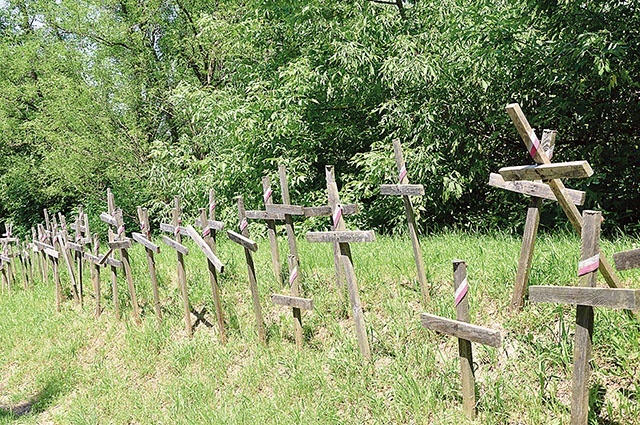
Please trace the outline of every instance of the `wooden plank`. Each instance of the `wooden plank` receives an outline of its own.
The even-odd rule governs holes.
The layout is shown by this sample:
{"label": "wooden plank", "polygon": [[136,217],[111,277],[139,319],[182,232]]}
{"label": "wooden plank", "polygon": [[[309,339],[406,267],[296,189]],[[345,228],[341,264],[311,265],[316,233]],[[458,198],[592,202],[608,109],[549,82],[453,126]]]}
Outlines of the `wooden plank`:
{"label": "wooden plank", "polygon": [[103,213],[100,214],[100,220],[110,225],[111,226],[116,227],[116,222],[115,218],[108,213],[103,212]]}
{"label": "wooden plank", "polygon": [[172,228],[180,230],[175,235],[176,240],[174,241],[163,236],[163,241],[167,239],[171,241],[176,245],[172,246],[177,250],[177,274],[179,287],[181,292],[181,296],[183,304],[183,311],[185,323],[185,330],[190,338],[193,334],[193,329],[191,321],[191,312],[189,300],[185,268],[183,254],[187,254],[176,247],[181,247],[186,248],[181,243],[182,228],[180,227],[182,210],[181,209],[181,201],[179,196],[174,196],[174,207],[172,210]]}
{"label": "wooden plank", "polygon": [[573,162],[543,164],[541,165],[531,165],[507,167],[503,167],[498,171],[505,181],[524,180],[537,180],[539,179],[546,180],[568,178],[586,178],[593,175],[593,171],[587,161],[571,161]]}
{"label": "wooden plank", "polygon": [[285,218],[285,214],[270,213],[266,211],[252,210],[246,210],[245,215],[247,219],[260,220],[273,220],[284,221]]}
{"label": "wooden plank", "polygon": [[640,248],[627,251],[615,253],[613,256],[616,268],[622,271],[640,267]]}
{"label": "wooden plank", "polygon": [[245,237],[238,233],[227,229],[227,234],[230,240],[239,244],[253,252],[255,252],[259,249],[257,243],[250,239]]}
{"label": "wooden plank", "polygon": [[593,287],[575,287],[553,286],[531,286],[529,289],[529,301],[537,303],[553,303],[602,307],[617,309],[636,310],[640,309],[640,289],[634,289],[607,288]]}
{"label": "wooden plank", "polygon": [[[264,220],[267,227],[267,233],[269,241],[273,273],[277,283],[281,286],[283,285],[282,268],[280,258],[279,247],[277,237],[276,224],[276,220]],[[262,180],[263,194],[263,199],[265,206],[273,204],[273,193],[269,176],[263,176]]]}
{"label": "wooden plank", "polygon": [[59,254],[57,250],[48,248],[44,248],[43,251],[50,257],[57,259],[59,258]]}
{"label": "wooden plank", "polygon": [[424,186],[420,184],[384,184],[380,186],[380,191],[381,195],[402,196],[423,196],[425,192],[424,190]]}
{"label": "wooden plank", "polygon": [[[576,206],[570,201],[567,194],[567,190],[561,180],[557,179],[552,179],[547,182],[570,222],[577,232],[581,234],[582,224],[582,217]],[[506,110],[511,118],[527,148],[531,153],[531,147],[533,143],[533,131],[528,122],[521,109],[517,103],[507,105]],[[609,286],[614,288],[622,286],[620,281],[613,269],[604,256],[600,256],[600,262],[599,269]],[[546,164],[551,164],[550,160],[546,154],[542,149],[536,149],[534,157],[535,162]]]}
{"label": "wooden plank", "polygon": [[51,245],[45,243],[38,240],[34,240],[33,242],[38,248],[43,250],[47,249],[51,250],[55,250],[55,248]]}
{"label": "wooden plank", "polygon": [[[207,261],[207,266],[209,274],[217,322],[220,342],[225,345],[227,339],[224,321],[224,314],[221,301],[216,268],[210,261]],[[215,220],[215,207],[216,203],[214,190],[210,188],[209,195],[209,220]],[[204,239],[207,244],[214,253],[216,252],[216,230],[212,229]],[[207,221],[207,209],[203,208],[199,210],[200,213],[201,229],[204,231]]]}
{"label": "wooden plank", "polygon": [[306,240],[313,243],[332,242],[344,243],[361,242],[375,242],[375,236],[374,231],[351,231],[343,230],[341,231],[311,232],[306,233]]}
{"label": "wooden plank", "polygon": [[[124,238],[124,232],[122,235],[124,239],[112,242],[109,242],[110,248],[119,249],[129,293],[132,310],[132,316],[134,321],[137,325],[141,325],[140,308],[137,299],[137,295],[133,278],[127,246],[131,248],[131,240],[127,238]],[[118,228],[124,229],[123,214],[122,210],[118,209],[114,214]],[[110,245],[120,243],[120,247],[116,248]]]}
{"label": "wooden plank", "polygon": [[160,247],[148,239],[143,235],[141,233],[133,232],[132,233],[133,240],[139,243],[145,247],[145,248],[150,250],[155,253],[159,253],[160,251]]}
{"label": "wooden plank", "polygon": [[218,258],[200,235],[191,225],[187,225],[186,230],[188,235],[196,244],[203,252],[207,258],[215,267],[218,272],[222,273],[224,270],[224,266]]}
{"label": "wooden plank", "polygon": [[297,308],[303,310],[313,310],[313,301],[312,299],[276,294],[272,294],[271,299],[274,304],[280,305],[288,307]]}
{"label": "wooden plank", "polygon": [[[166,223],[160,223],[160,230],[166,232],[173,234],[175,234],[175,230],[176,226]],[[185,236],[187,236],[186,228],[181,226],[177,226],[179,227],[179,234]]]}
{"label": "wooden plank", "polygon": [[421,317],[422,323],[424,327],[438,332],[454,336],[468,341],[480,343],[497,348],[501,346],[501,337],[499,331],[455,320],[445,318],[422,312]]}
{"label": "wooden plank", "polygon": [[[205,220],[205,224],[206,224],[205,228],[203,230],[207,228],[218,231],[224,229],[224,222],[220,221],[212,220]],[[199,218],[195,220],[195,225],[199,227],[202,227],[202,222],[200,218]]]}
{"label": "wooden plank", "polygon": [[266,211],[270,213],[288,215],[296,215],[303,216],[305,215],[304,211],[304,207],[295,205],[279,204],[266,204],[265,207]]}
{"label": "wooden plank", "polygon": [[75,230],[73,231],[84,233],[86,232],[86,228],[82,225],[78,225],[76,222],[70,224],[70,229]]}
{"label": "wooden plank", "polygon": [[[120,319],[121,315],[119,298],[118,293],[117,270],[116,266],[110,264],[110,276],[113,307],[114,307],[114,314],[117,319]],[[109,188],[107,188],[107,207],[109,215],[113,215],[115,211],[115,202],[113,194]],[[110,248],[104,255],[102,259],[102,263],[107,263],[111,257],[110,256],[113,251],[114,250]],[[115,235],[111,226],[108,231],[108,240],[113,242]],[[115,220],[112,226],[115,226]]]}
{"label": "wooden plank", "polygon": [[80,252],[84,251],[84,246],[80,244],[72,242],[67,242],[67,247],[71,250],[78,252]]}
{"label": "wooden plank", "polygon": [[[299,297],[300,293],[300,279],[299,264],[297,258],[293,255],[289,254],[288,258],[289,278],[290,291],[292,297]],[[302,349],[304,341],[304,337],[302,325],[302,315],[301,308],[293,307],[292,312],[294,320],[294,336],[297,349]]]}
{"label": "wooden plank", "polygon": [[538,197],[532,197],[528,208],[518,265],[513,292],[509,308],[513,311],[517,311],[522,309],[527,288],[530,270],[532,262],[535,244],[540,218],[540,210],[542,203],[542,199]]}
{"label": "wooden plank", "polygon": [[[476,415],[475,378],[473,368],[473,358],[471,341],[463,338],[458,338],[459,358],[459,364],[462,390],[463,400],[463,410],[468,418],[474,419]],[[460,322],[469,322],[469,304],[467,274],[465,261],[460,260],[453,260],[454,294],[457,295],[459,290],[466,288],[461,294],[462,298],[458,299],[454,295],[454,305],[457,300],[456,311],[456,319]]]}
{"label": "wooden plank", "polygon": [[7,243],[15,243],[19,241],[19,239],[14,237],[3,237],[1,238],[0,239],[0,243],[6,244]]}
{"label": "wooden plank", "polygon": [[112,249],[121,249],[119,250],[126,249],[130,249],[132,245],[131,240],[129,239],[123,239],[125,240],[120,240],[112,241],[108,242],[108,246]]}
{"label": "wooden plank", "polygon": [[[332,215],[332,211],[330,206],[319,206],[317,207],[304,207],[304,211],[305,217],[311,217],[330,216]],[[357,214],[359,213],[359,206],[356,204],[342,204],[343,212],[343,216],[347,216]]]}
{"label": "wooden plank", "polygon": [[[94,314],[97,319],[101,314],[101,292],[100,285],[101,287],[100,276],[100,267],[97,261],[92,261],[93,264],[90,266],[91,272],[91,276],[93,285],[94,293],[95,307]],[[100,245],[100,241],[98,235],[94,234],[92,238],[93,244],[93,252],[96,254],[92,256],[97,260],[98,259],[97,255],[99,254]],[[87,254],[92,255],[88,252],[83,254]]]}
{"label": "wooden plank", "polygon": [[95,255],[88,252],[84,252],[83,255],[84,259],[90,262],[99,266],[104,266],[104,264],[101,264],[101,257]]}
{"label": "wooden plank", "polygon": [[179,253],[181,254],[188,255],[189,251],[187,247],[164,235],[162,235],[162,239],[165,244],[174,249]]}
{"label": "wooden plank", "polygon": [[111,257],[108,257],[113,253],[113,249],[110,248],[104,255],[100,257],[100,261],[99,263],[100,265],[107,264],[107,260]]}
{"label": "wooden plank", "polygon": [[[555,196],[549,185],[541,182],[522,180],[524,181],[505,181],[501,175],[497,173],[491,173],[488,184],[491,186],[530,196],[541,198],[554,201],[558,201]],[[566,193],[570,201],[575,205],[583,205],[586,198],[586,192],[577,190],[566,189]]]}

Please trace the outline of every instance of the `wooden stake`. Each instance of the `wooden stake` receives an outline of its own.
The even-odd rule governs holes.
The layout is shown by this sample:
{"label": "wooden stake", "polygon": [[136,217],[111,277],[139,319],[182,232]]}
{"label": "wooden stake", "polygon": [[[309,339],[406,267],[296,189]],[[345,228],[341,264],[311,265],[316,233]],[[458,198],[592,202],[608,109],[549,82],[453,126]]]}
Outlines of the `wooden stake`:
{"label": "wooden stake", "polygon": [[[101,299],[100,276],[100,266],[96,263],[91,263],[91,274],[93,283],[93,287],[95,300],[95,310],[94,314],[96,318],[99,318],[101,314]],[[93,253],[95,256],[99,256],[100,242],[98,234],[94,234],[92,238],[93,244]]]}
{"label": "wooden stake", "polygon": [[[282,270],[280,260],[279,250],[276,232],[276,224],[275,220],[265,220],[267,227],[267,232],[269,240],[273,270],[276,281],[282,287]],[[267,206],[273,204],[273,192],[271,186],[270,179],[267,175],[262,178],[263,194],[263,198],[266,210]]]}
{"label": "wooden stake", "polygon": [[[475,380],[473,368],[473,357],[472,353],[471,342],[462,338],[458,339],[459,345],[459,349],[460,371],[462,384],[463,402],[463,410],[466,416],[471,419],[475,419],[476,412],[475,391]],[[466,263],[461,260],[453,260],[454,284],[454,289],[457,293],[459,286],[468,284],[464,282],[467,278]],[[456,319],[463,322],[469,322],[469,310],[468,297],[466,295],[459,303],[456,308]]]}
{"label": "wooden stake", "polygon": [[[145,250],[152,288],[154,303],[155,316],[158,323],[162,322],[162,316],[159,292],[154,255],[154,250],[149,245],[145,245]],[[140,224],[140,227],[142,234],[146,240],[150,241],[150,223],[147,209],[140,206],[137,206],[137,213]]]}
{"label": "wooden stake", "polygon": [[532,197],[528,208],[521,248],[514,288],[510,305],[511,311],[518,311],[522,309],[524,298],[527,288],[534,250],[540,217],[540,210],[542,203],[542,199],[537,197]]}
{"label": "wooden stake", "polygon": [[[299,258],[298,252],[297,243],[293,221],[293,217],[289,214],[285,214],[285,225],[286,229],[290,255],[293,255],[296,259],[297,262]],[[282,203],[286,206],[291,204],[289,193],[288,183],[286,169],[285,165],[281,164],[278,168],[282,199]]]}
{"label": "wooden stake", "polygon": [[[329,208],[331,209],[331,214],[333,214],[336,207],[339,203],[338,190],[335,180],[335,172],[333,166],[325,166],[325,176],[327,187]],[[336,285],[339,290],[343,288],[343,273],[341,254],[339,243],[337,241],[333,243],[334,260],[334,264],[336,276]],[[333,230],[345,230],[346,227],[342,216]]]}
{"label": "wooden stake", "polygon": [[[120,319],[121,315],[120,310],[118,294],[117,269],[115,266],[111,265],[110,268],[110,272],[112,291],[112,297],[114,308],[114,313],[116,318]],[[113,216],[115,209],[115,203],[113,195],[110,189],[107,189],[107,198],[108,214]],[[113,243],[114,239],[114,235],[113,231],[110,227],[108,230],[108,241]]]}
{"label": "wooden stake", "polygon": [[[183,255],[180,251],[176,251],[177,257],[177,269],[178,281],[182,296],[184,317],[185,321],[185,329],[190,338],[193,334],[192,324],[190,317],[191,313],[189,301]],[[181,227],[181,214],[180,197],[175,195],[174,200],[174,207],[172,211],[172,226]],[[181,244],[181,235],[179,231],[175,233],[175,241],[179,244]]]}
{"label": "wooden stake", "polygon": [[[124,248],[119,249],[127,282],[132,308],[132,314],[134,322],[139,325],[141,324],[140,312],[134,283],[129,259],[128,250]],[[122,214],[122,210],[117,210],[115,214],[117,229],[124,228],[124,224]],[[124,241],[126,237],[123,229],[121,237],[116,237],[116,241]],[[120,230],[118,230],[118,234],[120,234]]]}
{"label": "wooden stake", "polygon": [[[299,297],[300,293],[299,280],[300,273],[299,272],[299,265],[297,259],[294,255],[289,255],[288,258],[289,272],[290,292],[293,297]],[[303,332],[301,316],[301,309],[293,306],[292,310],[294,321],[294,334],[297,348],[302,350],[303,342]]]}

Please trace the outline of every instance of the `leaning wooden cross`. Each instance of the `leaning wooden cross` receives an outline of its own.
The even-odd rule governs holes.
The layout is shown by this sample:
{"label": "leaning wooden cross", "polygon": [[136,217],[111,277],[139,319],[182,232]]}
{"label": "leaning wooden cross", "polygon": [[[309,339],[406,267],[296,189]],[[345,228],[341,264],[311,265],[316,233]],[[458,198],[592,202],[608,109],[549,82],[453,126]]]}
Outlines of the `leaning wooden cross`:
{"label": "leaning wooden cross", "polygon": [[137,212],[140,228],[140,232],[132,232],[132,237],[134,241],[142,245],[145,249],[147,259],[147,263],[151,281],[154,301],[154,308],[157,322],[160,323],[162,318],[160,303],[159,289],[158,284],[156,271],[154,255],[160,252],[160,247],[151,241],[151,230],[148,213],[147,209],[140,206],[137,207]]}
{"label": "leaning wooden cross", "polygon": [[[501,174],[491,172],[488,184],[491,186],[530,196],[517,270],[512,298],[510,304],[511,310],[521,310],[527,287],[540,218],[540,210],[544,199],[556,201],[556,197],[548,185],[540,181],[529,181],[525,180],[505,181]],[[556,131],[544,130],[541,141],[540,147],[551,161],[555,145]],[[583,205],[585,198],[585,192],[569,189],[565,189],[569,199],[574,205]]]}
{"label": "leaning wooden cross", "polygon": [[266,344],[266,333],[257,284],[255,268],[252,253],[258,251],[258,246],[253,240],[249,239],[248,226],[248,222],[245,213],[244,200],[242,196],[238,196],[237,200],[239,219],[239,229],[241,234],[227,229],[227,234],[230,240],[240,245],[244,248],[251,294],[258,337],[261,343]]}
{"label": "leaning wooden cross", "polygon": [[[216,232],[224,229],[224,223],[216,220],[216,206],[215,193],[212,188],[209,192],[209,201],[208,208],[199,208],[200,218],[196,221],[196,225],[201,227],[202,235],[204,241],[211,253],[216,254]],[[218,271],[214,263],[207,257],[207,263],[215,310],[220,340],[221,343],[226,343],[226,334],[224,322],[224,317],[220,295],[217,272]]]}
{"label": "leaning wooden cross", "polygon": [[332,220],[332,231],[324,232],[310,232],[305,235],[308,242],[329,242],[338,244],[340,255],[340,261],[345,274],[348,292],[353,315],[358,343],[361,354],[366,361],[371,361],[371,354],[364,319],[361,301],[350,249],[349,242],[371,242],[375,241],[374,231],[346,231],[343,215],[343,210],[340,200],[334,173],[334,167],[330,165],[325,167],[329,203],[333,211]]}
{"label": "leaning wooden cross", "polygon": [[401,145],[399,139],[394,139],[393,144],[395,156],[395,160],[398,171],[398,184],[389,184],[381,185],[380,190],[382,195],[389,195],[402,196],[404,204],[408,224],[408,228],[413,248],[414,258],[416,264],[418,279],[420,284],[422,299],[423,303],[427,303],[430,299],[428,290],[425,267],[419,240],[414,209],[411,201],[410,196],[424,196],[424,187],[420,184],[409,184],[408,174]]}
{"label": "leaning wooden cross", "polygon": [[58,229],[54,241],[54,245],[57,243],[61,254],[65,262],[70,280],[71,292],[75,303],[81,305],[78,282],[75,274],[73,258],[71,254],[71,250],[68,245],[69,241],[68,229],[65,216],[58,212],[59,225],[59,229],[54,216],[53,219],[53,228]]}
{"label": "leaning wooden cross", "polygon": [[460,260],[453,260],[455,300],[456,314],[457,321],[425,313],[421,315],[422,324],[425,328],[458,337],[460,370],[463,398],[463,411],[471,419],[476,418],[475,380],[473,367],[472,342],[476,342],[498,348],[502,345],[500,331],[469,324],[469,305],[467,296],[469,288],[465,262]]}
{"label": "leaning wooden cross", "polygon": [[576,321],[571,411],[571,425],[577,425],[588,424],[589,397],[590,390],[589,383],[590,367],[589,363],[591,356],[594,315],[592,307],[602,307],[618,309],[635,310],[640,309],[640,290],[609,288],[596,288],[597,273],[601,258],[599,244],[601,213],[596,211],[584,211],[582,224],[581,249],[581,259],[578,265],[579,287],[531,286],[529,290],[529,298],[531,302],[543,302],[569,304],[577,305],[576,312]]}
{"label": "leaning wooden cross", "polygon": [[[126,236],[122,210],[115,208],[115,204],[112,192],[108,189],[107,193],[108,201],[108,207],[111,211],[100,215],[101,220],[105,221],[110,226],[108,246],[110,250],[119,251],[128,287],[132,308],[132,316],[136,324],[141,324],[140,312],[129,259],[128,250],[132,245],[131,239]],[[117,282],[114,291],[114,305],[117,301]],[[115,232],[111,229],[115,229]]]}
{"label": "leaning wooden cross", "polygon": [[[541,147],[540,142],[517,103],[507,105],[506,109],[533,160],[540,165],[502,168],[500,172],[505,181],[520,180],[535,180],[542,179],[550,188],[575,230],[580,234],[582,230],[582,217],[575,204],[571,199],[567,190],[560,179],[567,177],[589,177],[593,172],[587,161],[577,161],[566,163],[552,164],[548,156]],[[622,286],[613,269],[604,256],[599,258],[599,269],[609,286],[613,288]]]}

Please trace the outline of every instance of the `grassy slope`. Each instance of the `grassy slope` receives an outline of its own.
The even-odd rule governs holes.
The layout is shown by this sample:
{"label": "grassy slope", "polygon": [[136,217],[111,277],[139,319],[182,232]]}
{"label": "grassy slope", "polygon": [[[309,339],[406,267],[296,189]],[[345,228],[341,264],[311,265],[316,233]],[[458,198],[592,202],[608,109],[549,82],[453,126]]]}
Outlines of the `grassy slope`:
{"label": "grassy slope", "polygon": [[[368,424],[409,423],[462,424],[456,340],[421,328],[418,314],[424,311],[454,318],[451,259],[460,258],[468,262],[472,322],[503,330],[504,346],[499,350],[474,344],[480,423],[560,424],[568,422],[575,308],[552,305],[527,305],[522,315],[510,316],[507,309],[519,250],[519,239],[499,234],[490,236],[449,233],[422,239],[432,302],[421,307],[410,245],[407,239],[380,237],[376,243],[351,245],[374,358],[372,365],[363,365],[359,355],[346,297],[334,289],[331,246],[300,243],[304,293],[314,298],[316,310],[304,314],[305,350],[296,353],[290,312],[272,305],[267,294],[282,290],[274,283],[266,241],[261,241],[256,263],[269,339],[267,348],[260,345],[255,334],[244,259],[240,247],[224,240],[218,251],[227,268],[221,279],[222,295],[229,332],[229,344],[220,346],[214,328],[198,327],[192,340],[185,337],[175,279],[175,257],[167,248],[158,258],[165,318],[161,326],[156,326],[143,253],[139,246],[131,253],[145,323],[138,328],[129,320],[115,321],[110,304],[107,271],[102,273],[103,295],[107,304],[103,316],[96,321],[91,314],[92,299],[82,311],[67,301],[61,314],[55,314],[53,285],[36,282],[35,290],[0,295],[0,423],[167,423],[310,423]],[[599,309],[595,313],[593,399],[600,423],[619,424],[640,423],[640,341],[638,325],[619,312]],[[531,278],[532,284],[574,284],[580,242],[572,235],[542,236],[538,241]],[[186,261],[192,304],[213,311],[204,258],[193,248]],[[633,241],[602,242],[605,255],[632,247]],[[622,273],[626,286],[640,287],[640,272]],[[10,414],[9,407],[19,410],[25,403],[32,406],[29,415]],[[120,279],[121,302],[126,305],[126,284]]]}

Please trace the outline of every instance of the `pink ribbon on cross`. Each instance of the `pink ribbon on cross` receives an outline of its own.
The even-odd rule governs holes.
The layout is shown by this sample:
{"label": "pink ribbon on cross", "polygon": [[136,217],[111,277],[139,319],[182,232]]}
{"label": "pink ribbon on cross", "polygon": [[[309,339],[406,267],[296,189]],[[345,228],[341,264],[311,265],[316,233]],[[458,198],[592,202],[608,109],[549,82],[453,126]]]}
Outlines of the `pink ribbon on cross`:
{"label": "pink ribbon on cross", "polygon": [[263,196],[263,199],[265,203],[270,199],[273,193],[272,189],[273,188],[269,187],[268,188],[265,192]]}
{"label": "pink ribbon on cross", "polygon": [[182,221],[180,218],[177,220],[177,224],[174,229],[174,237],[177,237],[180,232],[180,228]]}
{"label": "pink ribbon on cross", "polygon": [[589,258],[579,261],[578,268],[578,276],[582,276],[589,273],[597,270],[599,266],[600,259],[599,258],[599,253]]}
{"label": "pink ribbon on cross", "polygon": [[454,305],[457,307],[464,298],[468,292],[469,288],[469,286],[467,278],[465,276],[465,278],[455,292],[454,297]]}
{"label": "pink ribbon on cross", "polygon": [[211,231],[210,227],[206,227],[203,232],[203,236],[206,237],[210,235],[210,229]]}
{"label": "pink ribbon on cross", "polygon": [[214,201],[209,204],[209,213],[212,214],[215,210],[216,206],[216,202]]}
{"label": "pink ribbon on cross", "polygon": [[399,172],[399,183],[402,183],[403,179],[407,176],[407,171],[406,166],[403,166]]}
{"label": "pink ribbon on cross", "polygon": [[246,229],[248,225],[248,222],[246,218],[247,217],[243,218],[239,226],[240,231],[242,232]]}
{"label": "pink ribbon on cross", "polygon": [[123,224],[119,226],[117,230],[117,238],[120,239],[121,237],[125,232],[125,228],[124,224]]}
{"label": "pink ribbon on cross", "polygon": [[340,220],[342,217],[342,205],[338,204],[334,213],[332,217],[334,230],[337,230],[338,225]]}
{"label": "pink ribbon on cross", "polygon": [[292,285],[294,283],[298,276],[298,267],[296,266],[291,272],[290,276],[289,277],[289,284]]}
{"label": "pink ribbon on cross", "polygon": [[535,129],[532,129],[530,134],[529,135],[531,141],[531,145],[529,147],[529,152],[531,156],[531,157],[535,159],[535,157],[538,151],[540,146],[540,142],[537,137],[535,133]]}

